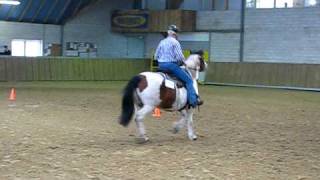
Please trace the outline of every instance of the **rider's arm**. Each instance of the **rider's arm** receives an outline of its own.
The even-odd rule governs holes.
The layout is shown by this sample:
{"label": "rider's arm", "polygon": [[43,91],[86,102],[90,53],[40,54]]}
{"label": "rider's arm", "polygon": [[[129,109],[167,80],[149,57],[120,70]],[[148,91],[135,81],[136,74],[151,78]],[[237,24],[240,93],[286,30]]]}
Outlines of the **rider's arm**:
{"label": "rider's arm", "polygon": [[182,49],[179,43],[177,43],[179,42],[175,43],[173,47],[174,47],[174,52],[176,60],[181,61],[179,62],[183,62],[185,60],[184,56],[182,52]]}

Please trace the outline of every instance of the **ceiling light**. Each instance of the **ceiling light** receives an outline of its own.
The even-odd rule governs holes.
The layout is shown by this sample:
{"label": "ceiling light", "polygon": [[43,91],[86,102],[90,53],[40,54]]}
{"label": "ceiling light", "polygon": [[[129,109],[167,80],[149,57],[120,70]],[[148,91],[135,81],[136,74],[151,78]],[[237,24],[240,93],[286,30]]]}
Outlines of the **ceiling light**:
{"label": "ceiling light", "polygon": [[14,5],[18,5],[21,3],[19,1],[15,0],[0,0],[0,4]]}

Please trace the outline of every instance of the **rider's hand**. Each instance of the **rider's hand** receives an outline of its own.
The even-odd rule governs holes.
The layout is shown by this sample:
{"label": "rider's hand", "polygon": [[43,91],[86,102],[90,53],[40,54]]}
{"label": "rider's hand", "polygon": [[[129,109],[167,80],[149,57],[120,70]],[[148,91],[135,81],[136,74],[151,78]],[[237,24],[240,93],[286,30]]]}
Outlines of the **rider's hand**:
{"label": "rider's hand", "polygon": [[178,64],[180,66],[185,66],[186,64],[185,65],[184,61],[179,61]]}

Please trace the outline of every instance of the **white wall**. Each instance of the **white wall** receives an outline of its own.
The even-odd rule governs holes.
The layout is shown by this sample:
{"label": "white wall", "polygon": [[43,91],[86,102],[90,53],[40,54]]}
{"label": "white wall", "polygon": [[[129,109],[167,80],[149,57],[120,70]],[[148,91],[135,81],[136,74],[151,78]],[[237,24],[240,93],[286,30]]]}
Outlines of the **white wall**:
{"label": "white wall", "polygon": [[139,35],[131,35],[127,34],[115,33],[111,31],[111,25],[110,21],[111,17],[111,12],[116,9],[131,9],[134,1],[128,0],[123,0],[119,1],[99,1],[80,12],[77,16],[66,23],[64,27],[64,47],[66,44],[66,42],[89,42],[97,44],[98,50],[98,57],[143,57],[144,49],[144,41],[143,36]]}
{"label": "white wall", "polygon": [[[178,37],[181,44],[182,49],[189,50],[209,50],[210,41],[209,37],[209,33],[199,32],[195,32],[193,33],[179,33]],[[151,57],[153,56],[152,52],[156,49],[159,43],[164,37],[159,33],[151,33],[146,36],[145,41],[145,56],[147,57]]]}
{"label": "white wall", "polygon": [[[320,63],[320,13],[319,8],[293,8],[291,9],[250,9],[246,11],[244,46],[244,60],[252,62],[267,62],[302,63]],[[199,11],[197,14],[197,30],[207,31],[238,29],[240,28],[240,11]],[[211,32],[211,48],[210,52],[212,61],[239,61],[240,39],[240,33],[235,33]]]}
{"label": "white wall", "polygon": [[11,40],[14,39],[26,39],[39,40],[43,40],[44,44],[49,43],[56,43],[60,44],[61,38],[61,26],[55,25],[34,24],[28,23],[20,23],[4,21],[0,21],[0,46],[4,45],[8,45],[11,50]]}

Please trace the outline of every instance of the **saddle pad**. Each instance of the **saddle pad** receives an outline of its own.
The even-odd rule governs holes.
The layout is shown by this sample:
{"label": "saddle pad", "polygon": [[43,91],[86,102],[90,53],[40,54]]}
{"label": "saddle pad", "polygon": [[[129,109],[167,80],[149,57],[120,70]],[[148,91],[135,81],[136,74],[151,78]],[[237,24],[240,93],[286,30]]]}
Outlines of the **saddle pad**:
{"label": "saddle pad", "polygon": [[173,81],[166,79],[165,80],[165,85],[166,87],[171,89],[175,89],[175,83]]}
{"label": "saddle pad", "polygon": [[[174,89],[175,85],[179,88],[181,88],[185,86],[184,83],[179,80],[175,77],[167,73],[161,72],[156,72],[158,73],[163,76],[163,77],[165,80],[165,86],[168,87],[169,85],[169,88],[174,87],[171,89]],[[167,81],[169,81],[168,84],[167,86]]]}

